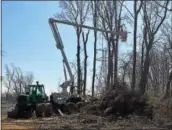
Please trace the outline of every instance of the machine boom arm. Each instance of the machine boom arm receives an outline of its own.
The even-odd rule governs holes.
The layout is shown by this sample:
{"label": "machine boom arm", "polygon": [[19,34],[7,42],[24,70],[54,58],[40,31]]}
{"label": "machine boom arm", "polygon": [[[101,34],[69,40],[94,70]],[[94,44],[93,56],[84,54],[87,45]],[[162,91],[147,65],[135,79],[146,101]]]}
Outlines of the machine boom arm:
{"label": "machine boom arm", "polygon": [[[78,24],[66,21],[59,20],[52,18],[50,18],[49,21],[52,21],[54,23],[58,23],[65,24],[69,25],[76,26],[89,29],[98,31],[106,33],[109,33],[115,35],[120,35],[120,33],[112,31],[110,31],[98,28],[94,27],[91,27],[86,25]],[[128,33],[129,33],[129,32],[128,31]]]}
{"label": "machine boom arm", "polygon": [[56,43],[56,46],[59,50],[60,48],[61,53],[63,57],[64,62],[67,68],[70,78],[70,80],[68,81],[73,82],[74,80],[73,75],[70,67],[69,64],[68,60],[64,51],[64,49],[63,42],[62,42],[60,34],[56,25],[56,22],[50,18],[49,20],[49,24],[53,33]]}
{"label": "machine boom arm", "polygon": [[[122,29],[118,32],[110,31],[94,27],[91,27],[86,25],[78,24],[66,21],[64,21],[52,18],[49,18],[49,23],[53,33],[54,37],[56,41],[56,44],[57,48],[61,50],[62,55],[64,59],[64,62],[66,66],[70,76],[72,83],[74,80],[69,64],[63,48],[64,48],[59,32],[57,28],[56,23],[66,24],[69,25],[76,26],[89,29],[98,31],[106,33],[109,33],[113,35],[118,35],[123,36],[123,41],[125,41],[127,37],[127,33],[131,33],[126,31],[125,30],[125,34],[123,30],[122,32],[123,29]],[[123,34],[120,33],[123,32]]]}

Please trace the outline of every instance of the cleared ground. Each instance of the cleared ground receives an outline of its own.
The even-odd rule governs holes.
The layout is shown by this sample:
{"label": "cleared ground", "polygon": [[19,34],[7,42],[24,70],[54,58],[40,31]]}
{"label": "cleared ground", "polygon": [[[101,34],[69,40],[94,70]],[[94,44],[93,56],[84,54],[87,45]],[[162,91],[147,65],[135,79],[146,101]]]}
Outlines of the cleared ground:
{"label": "cleared ground", "polygon": [[77,130],[84,129],[102,129],[106,130],[117,129],[127,129],[125,130],[141,129],[164,130],[167,128],[164,128],[158,124],[145,118],[135,117],[134,116],[129,119],[120,119],[116,121],[113,121],[113,117],[112,116],[105,118],[93,115],[89,115],[85,113],[74,113],[76,114],[68,115],[63,116],[65,117],[54,116],[50,118],[35,118],[22,120],[6,119],[8,118],[4,115],[0,116],[2,117],[2,128],[3,130],[8,129],[21,129],[23,130],[28,129],[32,130],[37,129],[79,129]]}
{"label": "cleared ground", "polygon": [[[81,114],[75,114],[71,115],[62,117],[54,117],[48,118],[36,119],[20,120],[8,119],[4,116],[2,116],[2,129],[45,129],[88,129],[137,129],[135,128],[144,129],[162,129],[162,130],[164,129],[156,127],[151,122],[147,122],[145,119],[140,120],[140,122],[136,121],[137,119],[135,121],[129,120],[125,120],[113,121],[111,122],[106,119],[99,117],[91,115]],[[142,125],[139,124],[142,123]]]}
{"label": "cleared ground", "polygon": [[[1,117],[1,121],[2,125],[1,125],[3,130],[8,129],[19,129],[23,130],[28,129],[32,130],[37,129],[69,129],[75,129],[73,130],[79,129],[77,130],[86,129],[99,129],[110,130],[115,129],[132,130],[136,129],[159,130],[168,130],[172,129],[172,119],[160,117],[158,113],[161,113],[156,111],[154,115],[154,119],[152,121],[148,119],[145,117],[131,116],[127,119],[122,119],[114,120],[114,118],[112,115],[105,118],[106,117],[95,116],[97,115],[90,114],[84,110],[70,115],[66,115],[63,117],[58,116],[54,116],[50,118],[37,118],[33,117],[32,119],[23,120],[19,119],[18,120],[12,119],[8,119],[6,115],[7,115],[7,111],[10,111],[14,106],[14,104],[3,102],[1,108],[1,112],[2,110]],[[169,115],[169,112],[165,113]],[[164,108],[163,111],[165,110]]]}

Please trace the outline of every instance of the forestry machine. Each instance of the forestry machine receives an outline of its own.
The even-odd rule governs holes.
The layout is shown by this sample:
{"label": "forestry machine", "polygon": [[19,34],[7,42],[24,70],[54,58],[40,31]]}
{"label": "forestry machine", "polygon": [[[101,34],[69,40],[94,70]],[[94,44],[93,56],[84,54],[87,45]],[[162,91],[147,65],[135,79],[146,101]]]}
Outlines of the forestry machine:
{"label": "forestry machine", "polygon": [[17,98],[17,104],[15,106],[14,110],[13,110],[10,112],[8,112],[8,117],[11,118],[28,118],[32,117],[33,113],[35,112],[37,117],[42,116],[41,114],[43,114],[46,109],[46,108],[41,112],[42,106],[46,106],[51,105],[48,100],[48,97],[45,92],[44,86],[43,84],[39,84],[38,80],[35,85],[29,85],[27,86],[28,90],[26,93],[22,94],[20,94]]}
{"label": "forestry machine", "polygon": [[[35,85],[28,85],[28,91],[23,94],[20,94],[17,98],[17,102],[13,110],[7,113],[8,118],[15,118],[13,119],[22,118],[31,118],[35,113],[36,117],[49,117],[53,115],[53,113],[63,115],[63,112],[69,114],[73,108],[75,104],[70,102],[69,99],[71,99],[72,98],[68,98],[68,100],[61,100],[63,98],[60,94],[60,96],[58,94],[54,93],[50,95],[50,100],[48,100],[48,96],[46,95],[44,86],[43,84],[39,84],[37,81]],[[60,97],[60,99],[58,98]],[[63,102],[60,102],[61,101]]]}

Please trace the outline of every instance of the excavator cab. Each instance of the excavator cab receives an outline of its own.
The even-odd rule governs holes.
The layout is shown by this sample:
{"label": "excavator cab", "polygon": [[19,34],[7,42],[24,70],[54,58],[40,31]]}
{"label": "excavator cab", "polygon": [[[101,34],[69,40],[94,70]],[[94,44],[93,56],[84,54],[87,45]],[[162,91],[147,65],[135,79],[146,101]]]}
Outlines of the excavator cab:
{"label": "excavator cab", "polygon": [[39,82],[36,82],[36,85],[29,85],[29,98],[30,102],[35,103],[40,103],[47,102],[48,101],[48,97],[45,92],[44,85],[43,84],[39,84]]}
{"label": "excavator cab", "polygon": [[28,85],[28,92],[27,90],[26,94],[20,94],[17,98],[17,104],[20,106],[25,106],[29,104],[34,104],[46,102],[48,101],[48,97],[45,92],[44,86],[43,84],[39,84],[39,82],[36,82],[36,85]]}

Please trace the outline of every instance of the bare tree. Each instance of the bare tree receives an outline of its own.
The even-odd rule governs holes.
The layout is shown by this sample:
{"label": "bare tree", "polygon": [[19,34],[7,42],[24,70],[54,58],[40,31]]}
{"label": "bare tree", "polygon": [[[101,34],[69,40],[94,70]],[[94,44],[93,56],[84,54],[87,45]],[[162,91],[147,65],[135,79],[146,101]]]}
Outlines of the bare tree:
{"label": "bare tree", "polygon": [[86,37],[85,39],[84,32],[82,33],[84,48],[84,56],[85,54],[84,61],[84,79],[83,92],[84,97],[85,95],[86,89],[87,75],[87,57],[88,59],[87,50],[87,45],[89,33],[89,30],[86,35]]}
{"label": "bare tree", "polygon": [[[74,83],[74,88],[72,88],[70,89],[74,89],[75,92],[75,89],[77,86],[76,82],[77,84],[77,61],[75,60],[71,61],[73,62],[69,62],[74,76],[74,81],[75,85]],[[84,70],[84,66],[85,58],[83,62],[81,65],[81,74],[84,73],[85,73]],[[85,84],[81,82],[81,83],[81,87],[83,84]],[[83,91],[82,88],[82,87],[81,88],[81,93]]]}
{"label": "bare tree", "polygon": [[8,100],[8,95],[9,93],[12,89],[12,79],[14,76],[14,71],[11,71],[8,65],[5,65],[5,69],[6,71],[5,76],[3,80],[4,85],[7,89],[6,96],[6,100]]}
{"label": "bare tree", "polygon": [[15,70],[15,78],[17,83],[19,87],[19,93],[21,93],[25,90],[21,90],[23,89],[22,84],[23,86],[23,72],[22,74],[21,68],[17,67],[12,68]]}
{"label": "bare tree", "polygon": [[25,91],[29,90],[28,89],[28,85],[31,85],[32,84],[34,80],[34,76],[33,73],[29,72],[27,72],[23,77],[23,86]]}
{"label": "bare tree", "polygon": [[[145,90],[147,83],[147,78],[149,70],[150,62],[150,51],[155,42],[155,37],[160,28],[166,17],[167,13],[167,8],[163,9],[156,4],[155,2],[151,1],[148,2],[146,1],[143,2],[144,23],[145,29],[144,33],[146,33],[144,38],[146,47],[146,51],[144,65],[143,70],[140,81],[140,90],[142,94],[146,91]],[[169,1],[164,1],[166,2],[163,2],[165,7],[168,7]]]}
{"label": "bare tree", "polygon": [[[93,69],[92,84],[92,96],[94,96],[95,81],[96,69],[96,58],[97,54],[96,56],[97,50],[97,32],[98,31],[94,30],[94,54],[93,65]],[[94,27],[97,27],[98,22],[97,24],[98,18],[97,10],[98,6],[98,1],[96,1],[92,2],[91,6],[92,4],[92,9],[93,23]]]}
{"label": "bare tree", "polygon": [[137,41],[137,25],[138,15],[141,9],[143,2],[144,1],[141,1],[139,6],[137,10],[138,2],[137,0],[134,0],[134,28],[133,33],[134,31],[133,40],[133,65],[132,80],[132,86],[131,87],[133,91],[135,87],[135,80],[136,66],[136,57],[137,49],[136,51]]}
{"label": "bare tree", "polygon": [[[118,32],[120,31],[121,27],[121,23],[122,15],[121,17],[123,5],[124,1],[123,0],[118,2],[120,2],[120,5],[117,1],[113,1],[113,7],[115,10],[114,9],[115,13],[115,31]],[[112,55],[113,54],[115,54],[114,57],[115,58],[114,61],[114,78],[112,75],[112,79],[115,79],[114,80],[114,83],[113,80],[112,80],[112,84],[113,82],[114,84],[116,79],[117,81],[118,75],[118,49],[119,39],[119,35],[115,35],[117,36],[115,38],[117,39],[113,39],[115,40],[115,44],[114,41],[112,41],[113,51]]]}
{"label": "bare tree", "polygon": [[[164,38],[163,37],[164,43],[164,48],[166,52],[166,55],[164,56],[168,57],[167,62],[168,62],[167,65],[169,65],[169,68],[172,68],[172,35],[171,37],[172,31],[172,25],[168,22],[163,25],[164,28],[162,30],[162,34]],[[172,69],[169,69],[168,73],[169,72],[167,80],[166,89],[165,96],[164,94],[164,99],[168,98],[170,94],[170,85],[172,81]],[[172,15],[171,18],[172,20]]]}
{"label": "bare tree", "polygon": [[[99,1],[98,16],[100,17],[99,20],[99,27],[103,28],[104,30],[108,30],[112,31],[119,32],[119,30],[121,26],[121,16],[123,4],[124,1],[123,0],[121,1]],[[108,66],[107,83],[107,88],[109,88],[111,84],[113,84],[115,79],[117,78],[118,71],[117,73],[118,67],[118,45],[119,35],[116,36],[112,34],[103,33],[104,36],[107,41],[108,49]],[[114,61],[114,65],[113,63]],[[113,60],[114,59],[116,60]]]}
{"label": "bare tree", "polygon": [[12,64],[11,63],[11,67],[8,66],[10,65],[5,65],[5,67],[6,75],[3,81],[4,84],[7,89],[7,94],[6,92],[7,96],[5,97],[8,97],[8,94],[11,92],[16,96],[26,91],[25,88],[26,90],[27,85],[32,84],[34,77],[32,73],[28,73],[24,74],[22,70],[18,67],[17,67]]}
{"label": "bare tree", "polygon": [[[85,20],[86,22],[88,12],[89,10],[89,2],[85,1],[81,1],[77,0],[75,1],[60,1],[60,7],[62,8],[62,12],[56,16],[58,18],[62,20],[64,20],[76,23],[77,24],[84,24]],[[74,27],[76,31],[77,39],[77,55],[76,53],[77,59],[77,76],[78,90],[78,94],[81,94],[81,88],[80,83],[82,79],[81,78],[81,71],[80,54],[80,37],[82,32],[82,28],[78,26],[76,27]]]}

